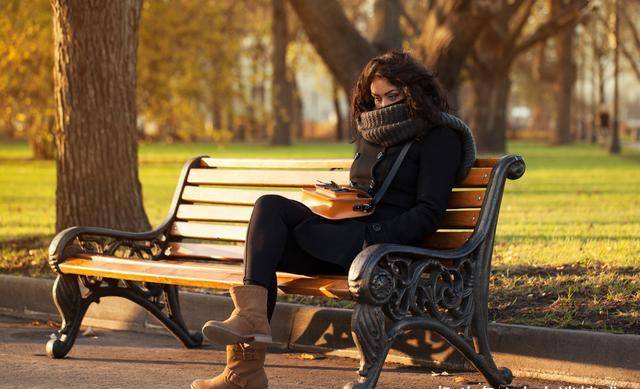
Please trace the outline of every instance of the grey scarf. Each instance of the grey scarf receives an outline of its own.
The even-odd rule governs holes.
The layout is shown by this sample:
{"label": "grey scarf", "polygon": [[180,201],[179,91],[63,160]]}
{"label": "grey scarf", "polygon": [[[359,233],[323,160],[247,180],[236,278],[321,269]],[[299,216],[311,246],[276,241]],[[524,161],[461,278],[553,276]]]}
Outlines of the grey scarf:
{"label": "grey scarf", "polygon": [[364,139],[372,143],[388,147],[398,144],[413,138],[423,130],[425,123],[421,118],[415,117],[411,117],[408,106],[402,103],[398,103],[382,108],[370,111],[363,112],[357,120],[357,129],[362,135]]}
{"label": "grey scarf", "polygon": [[[386,107],[361,113],[357,121],[357,129],[364,139],[372,143],[388,147],[401,143],[414,138],[421,133],[427,130],[427,124],[422,118],[410,116],[409,107],[403,103],[398,103]],[[460,138],[462,145],[461,161],[456,178],[456,182],[462,181],[476,161],[476,145],[471,131],[465,123],[455,116],[441,111],[440,118],[441,124],[454,130]]]}

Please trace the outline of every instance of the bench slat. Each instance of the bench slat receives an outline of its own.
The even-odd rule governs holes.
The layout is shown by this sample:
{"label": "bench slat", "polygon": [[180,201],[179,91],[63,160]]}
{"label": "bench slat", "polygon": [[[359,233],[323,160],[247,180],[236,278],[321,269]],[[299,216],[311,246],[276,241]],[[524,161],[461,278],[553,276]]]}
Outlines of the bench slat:
{"label": "bench slat", "polygon": [[500,158],[484,158],[480,159],[476,159],[476,160],[473,166],[476,167],[488,167],[492,168],[498,163],[499,159]]}
{"label": "bench slat", "polygon": [[247,229],[246,225],[242,226],[191,222],[174,222],[169,233],[174,236],[178,236],[190,238],[196,238],[229,241],[236,241],[240,242],[245,241]]}
{"label": "bench slat", "polygon": [[[353,159],[258,159],[244,159],[222,158],[203,158],[201,161],[201,166],[206,167],[248,168],[305,168],[328,169],[335,168],[350,169]],[[498,158],[485,158],[475,160],[474,167],[493,167],[497,162]]]}
{"label": "bench slat", "polygon": [[[224,205],[199,205],[183,204],[179,206],[177,214],[178,219],[189,220],[214,221],[241,222],[249,222],[252,211],[252,207],[248,206]],[[454,211],[447,210],[443,218],[441,225],[442,228],[473,228],[476,224],[479,211],[475,210]]]}
{"label": "bench slat", "polygon": [[447,210],[445,213],[440,225],[441,228],[473,228],[477,223],[479,214],[479,210]]}
{"label": "bench slat", "polygon": [[[187,182],[193,184],[224,185],[277,187],[313,187],[318,180],[327,182],[332,180],[341,185],[349,185],[349,171],[314,171],[260,170],[228,169],[230,170],[203,168],[196,168],[189,171]],[[492,168],[472,168],[466,178],[457,186],[462,187],[486,187]]]}
{"label": "bench slat", "polygon": [[485,190],[471,190],[467,191],[455,191],[451,192],[449,199],[447,209],[469,208],[477,208],[481,207],[484,200],[485,194]]}
{"label": "bench slat", "polygon": [[227,205],[199,205],[181,204],[178,209],[177,218],[187,220],[203,220],[218,221],[241,222],[249,222],[253,207],[249,206]]}
{"label": "bench slat", "polygon": [[253,205],[260,196],[270,194],[276,194],[294,200],[301,201],[301,189],[291,190],[269,190],[247,189],[212,187],[203,187],[188,185],[184,187],[182,199],[187,201],[213,203],[220,204]]}
{"label": "bench slat", "polygon": [[437,249],[452,249],[457,248],[463,246],[472,234],[472,231],[439,231],[427,237],[422,241],[421,246],[426,248]]}
{"label": "bench slat", "polygon": [[349,182],[349,171],[302,171],[280,170],[256,170],[230,169],[226,170],[220,169],[196,169],[190,170],[187,182],[194,184],[227,185],[259,186],[272,187],[313,187],[318,180],[327,182],[332,180],[341,185],[347,185]]}
{"label": "bench slat", "polygon": [[[253,205],[260,196],[268,194],[276,194],[297,201],[301,201],[301,189],[289,190],[267,190],[213,187],[203,187],[188,185],[184,187],[182,199],[187,201],[217,204],[248,205]],[[485,190],[469,190],[467,191],[455,191],[450,194],[448,209],[467,208],[477,208],[481,206],[484,199]]]}
{"label": "bench slat", "polygon": [[175,242],[168,243],[168,250],[165,251],[165,255],[172,257],[180,257],[203,258],[237,262],[238,261],[242,261],[244,257],[244,245],[219,244],[215,244]]}
{"label": "bench slat", "polygon": [[349,159],[240,159],[222,158],[218,159],[214,158],[203,158],[201,161],[201,166],[206,167],[244,168],[279,169],[277,168],[288,169],[331,169],[335,168],[344,169],[350,169],[353,160]]}
{"label": "bench slat", "polygon": [[[71,258],[59,265],[62,273],[103,277],[146,282],[171,284],[183,286],[226,289],[231,286],[239,285],[243,283],[242,267],[235,265],[166,260],[160,261],[137,260],[95,255],[78,258]],[[279,288],[286,293],[293,293],[346,299],[350,299],[346,277],[328,276],[308,276],[279,272],[277,275]]]}

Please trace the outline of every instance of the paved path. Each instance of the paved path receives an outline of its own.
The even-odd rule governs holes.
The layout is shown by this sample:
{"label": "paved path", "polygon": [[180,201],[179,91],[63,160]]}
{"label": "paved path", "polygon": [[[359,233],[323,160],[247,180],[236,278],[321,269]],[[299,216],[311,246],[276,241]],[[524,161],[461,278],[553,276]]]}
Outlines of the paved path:
{"label": "paved path", "polygon": [[[194,378],[210,376],[223,370],[224,356],[222,349],[208,346],[202,349],[188,350],[181,347],[176,340],[169,336],[97,329],[94,336],[80,337],[68,357],[61,360],[51,360],[45,355],[44,345],[53,329],[42,323],[0,316],[0,388],[137,388],[187,388]],[[305,360],[297,353],[268,354],[267,361],[267,370],[270,380],[270,388],[280,389],[307,388],[341,388],[344,383],[354,379],[358,361],[347,358],[330,357],[325,359]],[[448,387],[452,388],[482,388],[484,382],[478,373],[434,375],[432,369],[408,367],[390,364],[385,368],[377,388],[398,388],[407,389]],[[561,383],[515,378],[513,387],[544,388],[546,384],[549,389],[569,386]]]}

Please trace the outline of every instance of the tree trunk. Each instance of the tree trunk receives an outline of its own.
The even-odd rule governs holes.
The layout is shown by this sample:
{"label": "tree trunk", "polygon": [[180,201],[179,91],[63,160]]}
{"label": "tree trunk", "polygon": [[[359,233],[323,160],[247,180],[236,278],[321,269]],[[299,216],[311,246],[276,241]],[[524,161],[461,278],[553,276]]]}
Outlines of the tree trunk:
{"label": "tree trunk", "polygon": [[216,130],[222,129],[223,125],[223,118],[222,107],[219,99],[215,97],[212,101],[211,111],[212,117],[212,122],[211,120],[212,127]]}
{"label": "tree trunk", "polygon": [[368,61],[379,53],[357,30],[347,17],[337,0],[310,1],[306,0],[288,0],[299,18],[309,40],[344,90],[349,91],[353,88],[361,70]]}
{"label": "tree trunk", "polygon": [[424,19],[421,33],[415,44],[417,56],[438,75],[438,79],[447,91],[450,105],[454,110],[458,110],[458,102],[460,83],[460,73],[469,56],[472,52],[477,39],[481,36],[484,29],[492,23],[491,2],[484,4],[473,4],[478,2],[459,0],[442,0],[432,2],[436,4]]}
{"label": "tree trunk", "polygon": [[274,127],[271,142],[272,145],[289,145],[291,142],[290,136],[292,99],[290,85],[287,78],[286,54],[288,42],[287,23],[287,18],[285,4],[284,0],[272,0],[273,11],[272,26],[273,42],[274,46],[272,56],[273,75],[272,78],[272,107],[274,118]]}
{"label": "tree trunk", "polygon": [[[573,59],[573,38],[574,28],[568,28],[558,34],[556,41],[556,56],[558,60],[556,85],[557,97],[557,112],[556,123],[550,137],[550,143],[556,145],[567,144],[571,142],[571,121],[572,97],[574,86],[576,79],[576,66]],[[562,7],[561,2],[552,2],[552,8],[555,14],[561,12],[557,7]]]}
{"label": "tree trunk", "polygon": [[[436,15],[426,17],[420,37],[416,41],[414,54],[436,72],[440,81],[448,92],[452,107],[457,108],[457,103],[459,84],[459,74],[480,33],[491,21],[491,7],[486,5],[474,5],[468,0],[442,0],[437,8]],[[305,0],[288,0],[300,20],[309,40],[344,90],[350,93],[362,68],[372,58],[380,53],[379,49],[364,38],[346,16],[338,0],[309,1]],[[397,0],[377,1],[387,7],[396,4]],[[394,12],[401,12],[398,7],[389,14],[390,20],[395,20]],[[433,18],[442,19],[436,24]]]}
{"label": "tree trunk", "polygon": [[56,227],[58,231],[73,225],[98,226],[137,231],[150,228],[143,206],[141,185],[138,176],[138,160],[135,98],[137,37],[141,7],[141,0],[99,2],[82,0],[53,0],[55,50],[54,77],[56,105],[57,182],[56,199]]}
{"label": "tree trunk", "polygon": [[376,0],[374,6],[374,11],[371,29],[371,41],[378,51],[383,52],[391,50],[397,50],[402,48],[403,36],[400,26],[400,16],[401,16],[399,0]]}
{"label": "tree trunk", "polygon": [[335,131],[337,141],[346,140],[348,136],[347,133],[347,127],[341,105],[340,100],[339,85],[334,80],[332,91],[332,99],[334,107],[336,118],[336,133]]}
{"label": "tree trunk", "polygon": [[619,63],[620,43],[620,0],[615,0],[615,40],[614,63],[614,90],[613,125],[609,149],[610,154],[620,154],[621,150],[620,138],[619,133],[620,129],[619,112],[619,86],[620,68]]}
{"label": "tree trunk", "polygon": [[298,142],[303,139],[304,120],[303,111],[303,103],[295,74],[292,69],[289,69],[288,76],[288,81],[291,94],[291,105],[289,109],[291,117],[291,127],[293,130],[293,134]]}
{"label": "tree trunk", "polygon": [[476,73],[473,85],[475,98],[475,109],[473,121],[473,127],[477,143],[477,148],[480,153],[504,153],[506,149],[506,117],[508,97],[510,89],[510,82],[508,69],[489,73]]}
{"label": "tree trunk", "polygon": [[56,152],[54,134],[55,118],[50,115],[38,115],[34,122],[30,123],[31,130],[28,137],[28,142],[31,149],[33,158],[37,160],[54,160]]}

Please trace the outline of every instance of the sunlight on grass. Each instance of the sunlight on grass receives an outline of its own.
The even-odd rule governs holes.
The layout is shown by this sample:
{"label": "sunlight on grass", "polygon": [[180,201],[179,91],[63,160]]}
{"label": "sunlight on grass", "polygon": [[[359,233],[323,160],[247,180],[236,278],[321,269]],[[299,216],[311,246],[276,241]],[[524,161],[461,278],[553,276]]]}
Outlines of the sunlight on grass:
{"label": "sunlight on grass", "polygon": [[[589,264],[599,262],[638,267],[640,246],[640,153],[627,151],[620,157],[611,157],[600,147],[582,145],[550,148],[543,145],[526,143],[510,143],[508,152],[522,154],[527,164],[527,171],[520,180],[508,182],[502,205],[495,247],[494,264],[507,266],[575,263]],[[54,228],[55,202],[55,167],[52,161],[31,161],[26,143],[0,144],[0,172],[0,242],[36,236],[52,236]],[[140,145],[140,175],[142,183],[145,208],[152,224],[156,225],[164,219],[183,163],[192,156],[205,154],[215,157],[288,158],[351,158],[354,146],[348,143],[338,144],[311,143],[285,147],[233,144],[223,148],[202,144]]]}

